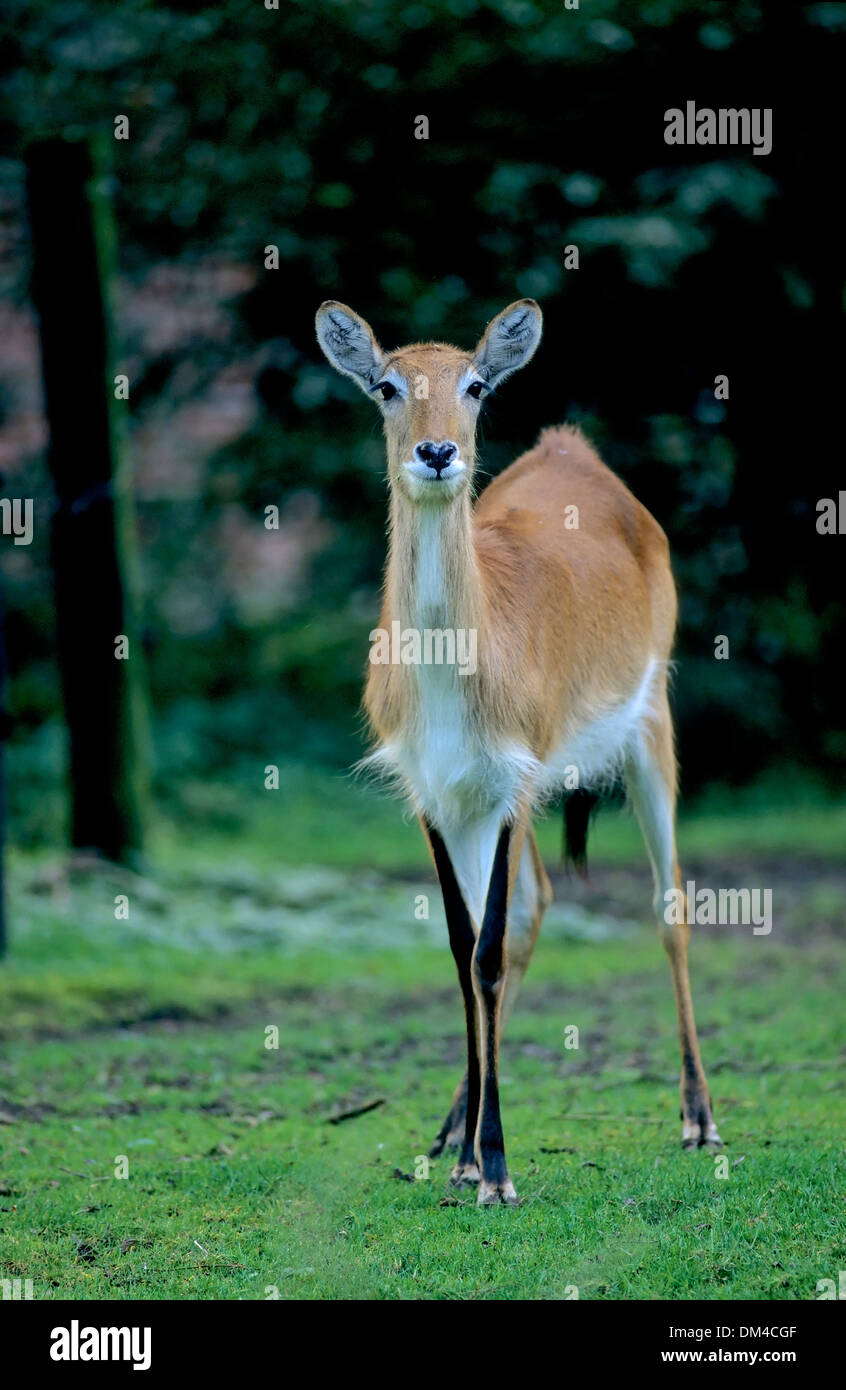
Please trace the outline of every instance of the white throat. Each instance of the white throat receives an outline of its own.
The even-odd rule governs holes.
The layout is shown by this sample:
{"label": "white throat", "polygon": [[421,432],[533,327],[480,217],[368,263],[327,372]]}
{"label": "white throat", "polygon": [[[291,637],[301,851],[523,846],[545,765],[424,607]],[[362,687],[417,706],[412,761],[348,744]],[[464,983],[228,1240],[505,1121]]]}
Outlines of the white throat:
{"label": "white throat", "polygon": [[417,559],[412,594],[412,612],[410,616],[412,624],[419,628],[448,626],[455,615],[447,612],[448,600],[445,562],[444,525],[445,511],[441,509],[423,508],[419,513],[417,540]]}

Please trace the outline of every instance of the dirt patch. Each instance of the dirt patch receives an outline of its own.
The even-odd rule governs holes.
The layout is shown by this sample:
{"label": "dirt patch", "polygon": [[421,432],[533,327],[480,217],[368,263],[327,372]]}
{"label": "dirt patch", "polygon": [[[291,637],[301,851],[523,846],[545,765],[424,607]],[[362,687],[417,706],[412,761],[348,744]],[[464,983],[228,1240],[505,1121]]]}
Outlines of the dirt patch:
{"label": "dirt patch", "polygon": [[[694,880],[698,889],[757,888],[771,891],[773,920],[771,939],[783,939],[801,932],[803,941],[846,940],[846,867],[825,859],[744,855],[704,860],[690,857],[682,866],[683,882]],[[600,865],[592,867],[587,881],[561,867],[549,870],[556,901],[574,903],[589,912],[644,921],[651,919],[652,878],[647,863],[640,865]],[[716,925],[701,929],[716,937],[737,934],[738,926]]]}

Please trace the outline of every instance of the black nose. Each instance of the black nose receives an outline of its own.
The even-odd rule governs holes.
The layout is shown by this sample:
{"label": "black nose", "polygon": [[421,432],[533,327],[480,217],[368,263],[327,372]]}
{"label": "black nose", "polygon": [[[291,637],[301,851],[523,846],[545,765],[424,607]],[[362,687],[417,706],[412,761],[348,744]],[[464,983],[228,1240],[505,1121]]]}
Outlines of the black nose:
{"label": "black nose", "polygon": [[450,464],[457,455],[458,451],[457,446],[451,441],[436,443],[432,441],[423,441],[416,446],[415,452],[418,459],[436,471],[439,477],[442,470]]}

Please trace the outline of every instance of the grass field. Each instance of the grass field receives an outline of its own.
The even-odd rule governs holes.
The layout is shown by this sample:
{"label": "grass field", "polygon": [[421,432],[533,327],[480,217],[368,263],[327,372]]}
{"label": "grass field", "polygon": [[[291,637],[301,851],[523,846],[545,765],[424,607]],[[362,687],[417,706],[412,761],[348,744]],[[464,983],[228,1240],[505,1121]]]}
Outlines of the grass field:
{"label": "grass field", "polygon": [[[180,814],[160,828],[145,877],[33,852],[12,854],[12,952],[0,971],[0,1278],[31,1279],[33,1298],[542,1299],[816,1299],[818,1281],[846,1267],[846,1164],[844,1160],[843,944],[846,933],[846,813],[831,806],[704,808],[680,829],[686,875],[703,884],[772,887],[774,922],[768,937],[740,927],[694,929],[692,973],[702,1044],[729,1168],[720,1179],[713,1154],[679,1149],[676,1032],[667,966],[649,911],[651,889],[635,828],[623,813],[599,817],[590,886],[554,874],[556,897],[505,1042],[502,1063],[505,1136],[521,1207],[483,1210],[448,1187],[449,1158],[422,1162],[464,1064],[461,1008],[437,890],[416,831],[373,792],[293,768],[247,818],[243,788],[187,787]],[[559,831],[550,821],[541,839],[554,871]],[[129,920],[114,917],[118,895],[129,898]],[[429,920],[414,917],[421,893],[429,898]],[[570,1025],[579,1027],[579,1049],[564,1046]],[[333,1124],[341,1114],[377,1102],[368,1112]]]}

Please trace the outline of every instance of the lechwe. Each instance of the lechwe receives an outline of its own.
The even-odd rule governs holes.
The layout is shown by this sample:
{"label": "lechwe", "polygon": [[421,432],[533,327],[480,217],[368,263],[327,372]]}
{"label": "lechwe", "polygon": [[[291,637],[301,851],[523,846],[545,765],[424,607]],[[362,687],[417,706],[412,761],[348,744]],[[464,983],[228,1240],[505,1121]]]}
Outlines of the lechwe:
{"label": "lechwe", "polygon": [[[681,886],[674,835],[676,768],[666,680],[676,618],[675,592],[665,533],[573,427],[553,426],[474,501],[475,434],[481,399],[531,358],[541,337],[542,315],[535,301],[523,298],[497,314],[472,353],[434,342],[383,352],[368,324],[344,304],[327,300],[317,312],[317,338],[330,363],[372,397],[383,415],[390,493],[389,544],[380,630],[403,636],[402,660],[371,660],[365,703],[378,744],[372,760],[402,782],[417,812],[438,872],[465,1008],[469,1065],[431,1152],[460,1144],[453,1183],[478,1183],[480,1205],[518,1200],[506,1167],[497,1075],[499,1035],[530,958],[551,893],[529,820],[534,806],[577,782],[580,791],[567,804],[568,845],[574,858],[583,857],[592,792],[621,776],[642,828],[654,875],[654,904],[672,975],[681,1037],[683,1145],[720,1144],[696,1036],[687,968],[688,926],[665,923],[665,895]],[[423,648],[407,638],[428,631],[476,640],[474,668],[416,658]]]}

